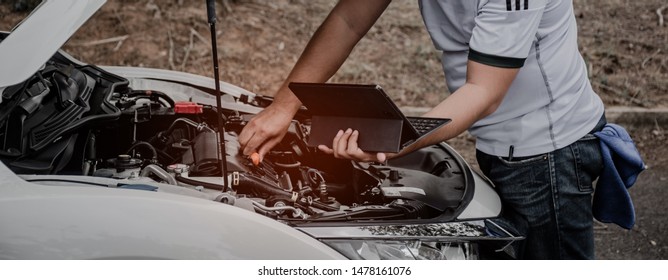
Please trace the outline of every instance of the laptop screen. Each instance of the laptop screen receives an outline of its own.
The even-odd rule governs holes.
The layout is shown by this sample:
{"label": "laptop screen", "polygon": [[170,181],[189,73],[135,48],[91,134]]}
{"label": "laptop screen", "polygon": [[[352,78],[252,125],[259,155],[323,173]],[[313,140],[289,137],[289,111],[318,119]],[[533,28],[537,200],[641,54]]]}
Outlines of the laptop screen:
{"label": "laptop screen", "polygon": [[403,115],[393,102],[382,90],[379,86],[373,85],[340,84],[320,83],[290,83],[289,87],[308,109],[314,115],[346,117],[376,118],[385,119],[403,119]]}
{"label": "laptop screen", "polygon": [[365,151],[397,152],[402,148],[403,144],[419,138],[418,134],[395,104],[379,86],[373,85],[340,84],[322,83],[290,83],[289,87],[313,116],[312,130],[309,139],[309,145],[314,146],[321,144],[332,146],[332,140],[339,129],[353,128],[360,131],[360,137],[358,141],[359,147]]}

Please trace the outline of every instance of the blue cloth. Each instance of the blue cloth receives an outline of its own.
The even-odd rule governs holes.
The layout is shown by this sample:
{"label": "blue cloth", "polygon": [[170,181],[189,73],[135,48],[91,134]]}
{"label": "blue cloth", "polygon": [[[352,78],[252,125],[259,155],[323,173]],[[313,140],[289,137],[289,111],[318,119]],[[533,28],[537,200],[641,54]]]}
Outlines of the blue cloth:
{"label": "blue cloth", "polygon": [[603,163],[603,170],[597,184],[593,199],[593,207],[592,205],[593,216],[599,221],[607,223],[614,223],[626,229],[631,229],[635,223],[635,216],[634,207],[630,196],[628,190],[635,182],[640,172],[645,169],[645,165],[633,141],[626,130],[621,126],[614,124],[607,124],[602,131],[594,133],[600,140]]}

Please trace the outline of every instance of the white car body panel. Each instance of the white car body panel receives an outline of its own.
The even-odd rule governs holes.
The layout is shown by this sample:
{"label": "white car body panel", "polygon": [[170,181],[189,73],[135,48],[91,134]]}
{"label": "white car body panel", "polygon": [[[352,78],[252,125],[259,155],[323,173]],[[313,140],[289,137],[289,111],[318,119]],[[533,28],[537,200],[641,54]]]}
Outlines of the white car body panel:
{"label": "white car body panel", "polygon": [[324,244],[295,229],[271,219],[239,208],[215,202],[186,196],[138,190],[105,188],[101,187],[55,186],[39,185],[22,180],[0,162],[0,226],[0,259],[343,259],[340,254]]}
{"label": "white car body panel", "polygon": [[490,184],[482,178],[482,176],[475,172],[472,172],[476,188],[473,197],[469,203],[468,207],[457,217],[461,220],[477,219],[484,217],[490,218],[499,216],[502,208],[500,198],[490,186]]}
{"label": "white car body panel", "polygon": [[[157,91],[169,92],[171,97],[175,100],[191,100],[195,102],[216,106],[216,97],[196,88],[204,88],[211,89],[215,88],[215,83],[214,79],[198,75],[187,73],[161,69],[133,67],[113,66],[102,66],[101,68],[112,73],[123,77],[129,80],[129,85],[134,89],[159,90]],[[226,94],[220,98],[224,108],[255,114],[260,112],[261,108],[241,103],[235,102],[233,98],[238,98],[244,95],[254,98],[256,94],[235,85],[221,81],[219,83],[221,91]]]}

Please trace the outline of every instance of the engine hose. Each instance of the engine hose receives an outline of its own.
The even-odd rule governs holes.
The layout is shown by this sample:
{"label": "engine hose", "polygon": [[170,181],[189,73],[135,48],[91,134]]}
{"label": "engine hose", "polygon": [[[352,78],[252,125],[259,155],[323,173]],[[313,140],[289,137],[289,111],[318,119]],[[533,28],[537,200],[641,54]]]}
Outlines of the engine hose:
{"label": "engine hose", "polygon": [[175,176],[176,181],[186,184],[194,186],[201,186],[208,189],[218,190],[222,190],[223,189],[223,185],[221,184],[217,184],[199,181],[191,179],[187,177],[179,176]]}
{"label": "engine hose", "polygon": [[336,211],[340,210],[340,207],[337,207],[329,205],[320,201],[313,201],[311,205],[311,206],[324,210],[332,211]]}
{"label": "engine hose", "polygon": [[297,161],[294,163],[287,164],[275,162],[273,164],[277,166],[278,167],[286,169],[297,168],[301,166],[301,162]]}
{"label": "engine hose", "polygon": [[[257,190],[259,192],[268,193],[272,195],[281,195],[291,197],[292,193],[277,188],[267,183],[255,178],[250,177],[244,173],[239,175],[238,184],[233,185],[236,189],[249,188]],[[222,190],[223,186],[222,184],[217,184],[195,180],[187,177],[180,176],[176,176],[176,180],[179,182],[195,186],[201,186],[208,189]]]}
{"label": "engine hose", "polygon": [[159,133],[158,136],[161,137],[166,135],[170,135],[174,130],[175,129],[177,124],[179,123],[183,123],[193,127],[199,132],[199,131],[203,131],[205,130],[214,133],[216,132],[210,128],[203,123],[198,123],[194,121],[187,118],[177,118],[179,119],[174,120],[170,126],[167,130]]}
{"label": "engine hose", "polygon": [[270,212],[271,211],[284,211],[286,210],[291,211],[294,213],[299,213],[302,211],[292,206],[275,206],[271,207],[263,205],[255,201],[252,201],[252,204],[256,207],[264,211]]}
{"label": "engine hose", "polygon": [[164,100],[173,108],[175,107],[175,103],[173,99],[171,97],[164,93],[159,91],[150,90],[150,91],[139,90],[135,90],[126,95],[129,97],[143,96],[147,97],[156,96]]}
{"label": "engine hose", "polygon": [[168,184],[173,185],[177,185],[177,182],[175,178],[166,171],[160,167],[154,164],[149,164],[140,172],[140,176],[142,177],[146,177],[151,174],[153,174],[167,182]]}
{"label": "engine hose", "polygon": [[246,173],[240,173],[238,183],[235,185],[239,187],[244,187],[251,188],[259,192],[263,193],[267,193],[271,195],[282,195],[290,197],[292,193],[279,188],[261,180],[261,179],[250,176]]}
{"label": "engine hose", "polygon": [[150,143],[142,141],[137,141],[128,149],[127,153],[129,154],[131,151],[140,146],[144,146],[148,148],[151,151],[152,155],[152,159],[157,160],[158,156],[157,150]]}
{"label": "engine hose", "polygon": [[203,159],[205,160],[198,161],[193,167],[190,171],[191,175],[196,177],[199,176],[213,177],[214,176],[220,176],[221,174],[218,161],[217,159]]}

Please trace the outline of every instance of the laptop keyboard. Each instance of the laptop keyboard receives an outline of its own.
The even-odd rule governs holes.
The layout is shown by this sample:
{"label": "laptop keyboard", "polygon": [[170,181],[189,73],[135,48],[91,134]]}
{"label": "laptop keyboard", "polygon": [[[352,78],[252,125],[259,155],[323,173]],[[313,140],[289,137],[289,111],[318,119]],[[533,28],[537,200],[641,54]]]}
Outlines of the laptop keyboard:
{"label": "laptop keyboard", "polygon": [[417,131],[421,136],[436,128],[450,121],[449,119],[432,118],[412,117],[407,117],[407,118],[411,124]]}

